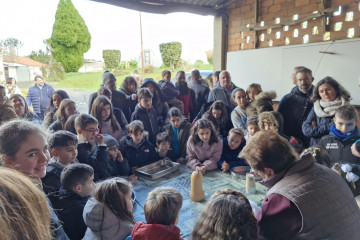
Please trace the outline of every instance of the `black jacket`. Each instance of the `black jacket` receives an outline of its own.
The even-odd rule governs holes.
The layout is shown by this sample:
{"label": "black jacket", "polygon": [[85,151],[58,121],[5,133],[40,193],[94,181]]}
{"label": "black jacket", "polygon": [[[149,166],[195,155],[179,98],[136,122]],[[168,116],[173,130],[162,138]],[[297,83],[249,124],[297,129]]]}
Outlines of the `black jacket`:
{"label": "black jacket", "polygon": [[210,91],[209,87],[205,86],[207,85],[202,84],[201,80],[194,80],[190,86],[189,84],[189,88],[193,90],[195,94],[194,97],[195,101],[194,102],[194,112],[195,114],[199,113],[202,106],[207,102],[209,93]]}
{"label": "black jacket", "polygon": [[157,113],[154,109],[148,110],[142,107],[138,104],[135,109],[131,117],[131,121],[138,120],[142,121],[145,131],[147,131],[149,135],[149,141],[154,144],[156,140],[156,136],[158,133],[158,128]]}
{"label": "black jacket", "polygon": [[94,170],[94,181],[97,181],[106,177],[106,173],[104,172],[106,168],[106,161],[108,156],[107,147],[105,146],[100,146],[96,147],[94,153],[91,152],[91,144],[89,143],[79,143],[77,149],[78,149],[78,153],[77,158],[80,163],[82,163],[90,165]]}
{"label": "black jacket", "polygon": [[126,117],[122,111],[121,109],[113,107],[113,113],[120,126],[124,133],[127,133],[127,129],[126,126],[128,125],[128,121]]}

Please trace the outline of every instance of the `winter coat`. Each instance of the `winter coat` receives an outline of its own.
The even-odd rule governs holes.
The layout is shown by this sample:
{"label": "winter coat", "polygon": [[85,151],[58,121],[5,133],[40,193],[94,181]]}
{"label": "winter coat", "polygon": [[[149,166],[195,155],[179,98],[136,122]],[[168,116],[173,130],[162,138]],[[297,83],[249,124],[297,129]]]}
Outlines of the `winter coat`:
{"label": "winter coat", "polygon": [[132,222],[125,221],[120,219],[105,205],[97,201],[93,198],[90,198],[87,202],[84,208],[83,213],[83,218],[87,228],[85,233],[84,240],[123,240],[130,235],[134,225]]}
{"label": "winter coat", "polygon": [[58,131],[63,130],[63,127],[65,123],[66,122],[62,119],[58,119],[52,123],[48,128],[47,130],[50,132],[54,132]]}
{"label": "winter coat", "polygon": [[105,170],[106,176],[106,178],[117,176],[126,176],[130,175],[131,171],[128,161],[125,157],[122,162],[116,161],[118,160],[110,159],[109,156],[106,163],[106,167],[107,166]]}
{"label": "winter coat", "polygon": [[272,91],[267,91],[269,92],[261,92],[260,94],[256,95],[254,100],[247,105],[246,109],[246,113],[247,117],[249,117],[253,115],[258,115],[263,112],[269,111],[273,111],[273,106],[272,99],[275,99],[276,97],[276,92]]}
{"label": "winter coat", "polygon": [[204,119],[206,119],[213,123],[213,124],[220,135],[222,139],[227,137],[230,130],[230,129],[234,128],[233,127],[232,123],[229,117],[227,120],[228,121],[223,123],[218,121],[211,116],[211,113],[207,112],[201,117]]}
{"label": "winter coat", "polygon": [[[178,146],[179,152],[179,157],[184,158],[186,157],[186,145],[190,135],[190,131],[192,126],[187,120],[188,119],[183,119],[178,129],[180,130],[179,133],[180,137],[179,138],[179,142]],[[166,126],[164,130],[170,137],[171,140],[173,137],[173,129],[171,124],[170,124]],[[174,147],[172,146],[171,146],[172,148]]]}
{"label": "winter coat", "polygon": [[46,198],[50,213],[50,226],[53,231],[52,232],[52,239],[61,240],[69,240],[69,238],[65,232],[63,227],[51,204],[49,199],[46,196]]}
{"label": "winter coat", "polygon": [[125,115],[124,114],[121,109],[117,108],[114,108],[113,106],[113,113],[120,126],[124,133],[128,133],[127,132],[126,126],[128,125],[128,120],[127,120]]}
{"label": "winter coat", "polygon": [[48,128],[52,123],[56,121],[57,118],[55,114],[57,110],[57,108],[56,110],[55,108],[51,110],[46,114],[42,123],[42,127],[45,129],[49,129]]}
{"label": "winter coat", "polygon": [[42,122],[39,116],[35,113],[30,112],[26,114],[24,114],[26,115],[22,118],[32,122],[37,124],[41,124]]}
{"label": "winter coat", "polygon": [[301,92],[298,87],[294,87],[289,94],[285,95],[281,100],[278,107],[277,111],[281,113],[284,119],[283,129],[284,134],[288,136],[298,138],[296,139],[300,139],[306,148],[310,142],[309,138],[304,135],[302,131],[302,124],[306,119],[314,104],[309,100],[312,94],[313,90],[313,85],[307,94]]}
{"label": "winter coat", "polygon": [[123,155],[123,157],[127,159],[129,164],[130,168],[137,167],[141,167],[147,165],[156,161],[156,154],[154,145],[153,145],[144,137],[138,146],[135,145],[132,140],[130,136],[125,136],[120,140],[119,149]]}
{"label": "winter coat", "polygon": [[148,224],[140,222],[137,222],[134,226],[134,227],[131,234],[131,239],[134,240],[183,240],[180,236],[180,229],[176,226],[172,225],[152,224]]}
{"label": "winter coat", "polygon": [[116,130],[112,127],[111,120],[112,119],[109,119],[105,121],[100,120],[99,123],[101,126],[100,133],[103,134],[108,134],[115,138],[115,139],[119,140],[125,135],[121,127],[120,128],[120,124],[118,124],[119,128]]}
{"label": "winter coat", "polygon": [[223,145],[222,141],[218,137],[218,141],[210,145],[207,143],[200,142],[195,145],[194,144],[192,140],[192,136],[188,139],[187,144],[187,152],[186,156],[187,166],[192,169],[195,170],[197,165],[198,166],[206,166],[208,171],[209,170],[213,170],[217,168],[217,164],[219,161],[222,153]]}
{"label": "winter coat", "polygon": [[198,114],[200,111],[201,107],[205,104],[206,104],[209,94],[210,90],[208,86],[204,85],[200,80],[194,80],[193,83],[188,87],[194,91],[194,116]]}
{"label": "winter coat", "polygon": [[164,80],[160,80],[159,82],[158,80],[158,84],[163,93],[166,102],[170,101],[175,98],[179,95],[179,91],[176,88],[172,82],[168,82]]}
{"label": "winter coat", "polygon": [[16,112],[14,110],[10,102],[8,101],[6,101],[5,104],[1,105],[0,106],[0,125],[10,120],[18,118],[17,117]]}
{"label": "winter coat", "polygon": [[83,197],[73,192],[68,191],[62,188],[61,187],[59,198],[53,206],[56,211],[60,221],[63,223],[63,227],[66,233],[71,240],[81,240],[84,236],[87,227],[85,224],[83,217],[83,210],[89,198],[90,197]]}
{"label": "winter coat", "polygon": [[247,119],[246,112],[245,110],[241,109],[237,106],[231,113],[231,121],[234,127],[236,128],[240,128],[244,133],[245,136],[247,133],[246,123]]}
{"label": "winter coat", "polygon": [[[132,93],[128,92],[124,87],[121,87],[120,90],[122,92],[126,95],[129,100],[128,104],[129,104],[130,111],[131,115],[134,110],[138,102],[137,99],[138,101],[137,97],[135,100],[132,100]],[[136,95],[136,92],[135,93]]]}
{"label": "winter coat", "polygon": [[92,147],[90,143],[85,142],[83,143],[79,143],[77,149],[78,149],[78,153],[77,158],[80,163],[82,163],[90,165],[94,170],[94,181],[97,181],[105,178],[106,174],[103,169],[106,169],[106,160],[108,156],[107,147],[105,146],[97,146],[95,149],[94,153],[90,152]]}
{"label": "winter coat", "polygon": [[233,167],[242,166],[248,166],[248,165],[244,159],[239,158],[239,155],[241,151],[246,144],[246,142],[244,139],[241,143],[238,148],[237,148],[233,150],[230,147],[227,139],[226,137],[223,141],[223,148],[220,161],[218,162],[218,166],[221,170],[223,162],[226,161],[229,165],[231,170]]}
{"label": "winter coat", "polygon": [[175,86],[180,93],[180,94],[178,97],[178,99],[182,101],[184,105],[184,116],[190,119],[190,122],[192,122],[195,117],[197,113],[196,111],[195,113],[195,105],[196,103],[195,94],[194,90],[185,85],[185,87],[180,86],[177,82],[175,85]]}
{"label": "winter coat", "polygon": [[[236,106],[234,102],[232,102],[231,97],[231,90],[230,93],[223,87],[220,85],[217,87],[216,87],[210,91],[207,101],[208,102],[213,102],[219,100],[220,100],[232,111]],[[236,87],[233,83],[233,87],[232,90],[236,88]]]}
{"label": "winter coat", "polygon": [[154,144],[156,140],[156,136],[158,133],[158,127],[159,129],[157,118],[157,112],[152,107],[150,110],[144,109],[146,108],[141,107],[140,103],[136,106],[135,110],[132,115],[131,120],[131,121],[138,120],[142,121],[145,131],[147,131],[149,135],[149,141]]}
{"label": "winter coat", "polygon": [[47,112],[47,108],[49,107],[50,103],[51,97],[54,91],[54,89],[51,85],[44,83],[44,84],[41,89],[35,84],[34,86],[30,87],[27,95],[26,98],[27,105],[30,107],[32,106],[35,113],[43,115]]}
{"label": "winter coat", "polygon": [[16,85],[14,86],[13,86],[11,90],[6,86],[5,87],[6,94],[7,98],[9,98],[13,95],[15,94],[19,94],[22,95],[20,88]]}
{"label": "winter coat", "polygon": [[[49,162],[48,166],[46,168],[46,175],[40,180],[42,180],[43,188],[44,192],[48,195],[50,195],[53,193],[57,194],[62,185],[61,186],[60,178],[62,170],[66,167],[62,164],[56,161],[55,157],[52,157]],[[50,200],[53,202],[50,196]]]}

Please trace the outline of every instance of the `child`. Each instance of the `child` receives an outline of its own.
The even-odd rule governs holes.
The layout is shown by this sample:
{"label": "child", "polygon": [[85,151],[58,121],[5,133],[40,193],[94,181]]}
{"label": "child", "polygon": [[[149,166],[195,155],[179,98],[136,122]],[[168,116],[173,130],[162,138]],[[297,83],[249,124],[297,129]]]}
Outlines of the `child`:
{"label": "child", "polygon": [[183,109],[184,109],[184,105],[182,101],[176,98],[180,95],[180,94],[179,90],[178,90],[170,80],[171,80],[171,72],[168,70],[164,70],[163,69],[162,74],[163,79],[157,82],[164,95],[165,101],[168,103],[169,107],[176,107],[184,112]]}
{"label": "child", "polygon": [[171,140],[171,144],[170,146],[176,156],[176,161],[180,163],[183,163],[185,159],[186,155],[186,142],[188,141],[190,134],[191,125],[187,120],[182,118],[182,115],[180,110],[174,107],[169,110],[170,125],[169,123],[169,125],[165,127],[165,132],[169,135]]}
{"label": "child", "polygon": [[[78,142],[78,156],[77,158],[80,163],[84,163],[90,165],[94,170],[94,177],[95,181],[97,181],[104,178],[106,175],[104,171],[106,169],[107,149],[106,145],[104,144],[104,140],[103,136],[99,134],[98,122],[97,119],[87,114],[80,114],[75,120],[75,127],[77,132]],[[99,146],[96,146],[94,151],[92,151],[92,145],[97,141]]]}
{"label": "child", "polygon": [[151,240],[178,240],[182,239],[180,236],[180,229],[176,226],[178,222],[180,210],[182,206],[183,198],[179,191],[171,187],[158,187],[151,191],[148,195],[145,202],[144,207],[145,216],[147,223],[139,222],[135,224],[131,234],[131,240],[140,240],[144,239]]}
{"label": "child", "polygon": [[71,116],[70,116],[65,123],[64,128],[64,130],[68,131],[74,134],[77,134],[75,127],[75,122],[76,118],[81,114],[75,114]]}
{"label": "child", "polygon": [[92,106],[91,115],[95,117],[98,121],[99,123],[100,133],[103,134],[108,134],[112,136],[119,141],[125,134],[120,126],[113,113],[111,100],[105,96],[98,96],[94,101]]}
{"label": "child", "polygon": [[138,86],[138,84],[136,80],[133,76],[129,76],[125,78],[120,89],[128,98],[131,98],[131,101],[129,102],[129,106],[131,113],[134,111],[137,103],[136,98],[136,94]]}
{"label": "child", "polygon": [[272,91],[267,92],[263,92],[261,87],[259,84],[253,83],[248,88],[246,94],[247,92],[248,101],[249,103],[246,108],[246,114],[248,117],[254,115],[254,114],[258,115],[263,112],[268,111],[273,111],[272,100],[276,98],[276,92]]}
{"label": "child", "polygon": [[135,120],[128,125],[128,129],[129,135],[125,136],[121,139],[120,144],[119,150],[123,153],[123,157],[127,159],[131,169],[132,174],[135,174],[136,168],[144,166],[153,162],[156,158],[156,154],[154,146],[144,137],[144,127],[141,121]]}
{"label": "child", "polygon": [[205,119],[199,119],[194,125],[191,130],[191,135],[187,142],[187,152],[186,156],[187,166],[192,169],[200,172],[203,174],[208,170],[212,170],[216,169],[222,153],[223,145],[220,139],[217,135],[215,128],[211,122]]}
{"label": "child", "polygon": [[65,123],[70,116],[75,114],[77,113],[76,109],[76,105],[74,101],[70,99],[64,99],[60,104],[59,108],[58,109],[55,114],[56,114],[57,120],[51,124],[48,128],[49,131],[54,132],[61,130],[65,129],[64,128]]}
{"label": "child", "polygon": [[232,123],[235,128],[239,128],[243,131],[245,135],[247,135],[246,124],[247,117],[246,112],[246,110],[247,100],[245,91],[241,88],[235,88],[232,92],[231,96],[234,101],[237,105],[237,106],[231,113],[231,119]]}
{"label": "child", "polygon": [[60,105],[60,104],[63,99],[68,99],[69,97],[69,96],[65,91],[61,90],[58,90],[54,92],[53,93],[50,100],[50,104],[48,109],[49,111],[45,116],[42,126],[44,129],[48,129],[48,128],[52,123],[56,121],[56,116],[55,114]]}
{"label": "child", "polygon": [[26,102],[25,98],[20,94],[13,94],[12,96],[11,94],[10,101],[12,106],[16,114],[19,118],[22,118],[35,123],[41,124],[41,120],[38,115],[29,109]]}
{"label": "child", "polygon": [[132,212],[134,202],[132,198],[132,194],[131,185],[124,179],[116,177],[97,183],[93,194],[93,198],[90,198],[84,207],[83,216],[87,229],[83,239],[92,239],[96,240],[105,239],[114,239],[123,240],[130,235],[134,225],[134,218]]}
{"label": "child", "polygon": [[219,239],[236,240],[240,239],[249,240],[258,239],[257,234],[257,221],[252,211],[252,209],[248,199],[243,194],[238,191],[230,189],[218,190],[213,194],[203,210],[202,211],[200,217],[194,227],[192,234],[192,239],[195,240]]}
{"label": "child", "polygon": [[240,152],[245,145],[246,143],[244,136],[244,134],[241,129],[237,128],[230,129],[229,136],[223,140],[223,149],[221,157],[221,159],[218,163],[218,167],[225,173],[231,169],[235,171],[237,167],[244,166],[248,166],[248,165],[245,161],[245,160],[238,157]]}
{"label": "child", "polygon": [[262,112],[259,116],[259,126],[260,130],[271,131],[277,133],[283,137],[288,140],[290,140],[290,138],[284,134],[283,135],[282,128],[283,118],[280,112],[276,112],[272,111],[273,112]]}
{"label": "child", "polygon": [[159,160],[163,159],[175,161],[177,160],[176,156],[170,147],[171,143],[171,139],[169,135],[165,132],[164,132],[157,134],[156,141],[156,148],[157,158],[155,158]]}
{"label": "child", "polygon": [[52,202],[54,200],[53,196],[56,195],[61,187],[60,179],[61,173],[64,168],[72,163],[76,162],[77,152],[77,148],[78,140],[76,135],[67,131],[61,130],[54,133],[50,136],[48,141],[49,149],[53,157],[51,158],[47,167],[46,168],[46,176],[42,180],[44,192],[47,194]]}
{"label": "child", "polygon": [[258,119],[257,115],[255,115],[247,118],[246,129],[247,127],[247,135],[245,135],[245,139],[247,143],[253,135],[257,132],[259,131],[258,120]]}
{"label": "child", "polygon": [[79,240],[83,238],[87,227],[84,222],[83,217],[83,210],[86,204],[94,189],[94,171],[92,167],[86,164],[74,163],[64,168],[61,174],[61,183],[63,187],[60,189],[60,193],[59,200],[55,202],[54,207],[57,211],[59,219],[63,222],[63,226],[66,233],[70,239]]}
{"label": "child", "polygon": [[197,113],[194,112],[195,96],[195,91],[189,88],[185,78],[185,72],[183,71],[178,71],[176,77],[176,83],[175,85],[177,89],[180,93],[178,97],[182,102],[184,107],[183,109],[183,113],[185,117],[192,121],[195,117]]}
{"label": "child", "polygon": [[228,112],[225,104],[220,100],[218,100],[213,103],[209,109],[203,116],[203,118],[208,120],[213,123],[216,129],[219,133],[221,138],[223,139],[227,137],[229,130],[233,127],[231,122],[228,116]]}
{"label": "child", "polygon": [[13,94],[17,94],[21,95],[22,94],[20,89],[16,84],[16,79],[11,77],[8,77],[6,80],[6,95],[9,99]]}
{"label": "child", "polygon": [[17,118],[17,116],[6,95],[5,87],[0,85],[0,125],[5,122],[15,118]]}
{"label": "child", "polygon": [[155,110],[153,109],[152,105],[152,101],[153,95],[148,88],[140,88],[137,93],[138,99],[138,104],[135,109],[131,117],[131,121],[138,120],[142,121],[145,130],[148,132],[149,136],[149,140],[151,143],[155,143],[157,132],[158,134],[158,127],[157,114]]}
{"label": "child", "polygon": [[360,157],[360,139],[358,139],[351,147],[352,154],[355,156]]}

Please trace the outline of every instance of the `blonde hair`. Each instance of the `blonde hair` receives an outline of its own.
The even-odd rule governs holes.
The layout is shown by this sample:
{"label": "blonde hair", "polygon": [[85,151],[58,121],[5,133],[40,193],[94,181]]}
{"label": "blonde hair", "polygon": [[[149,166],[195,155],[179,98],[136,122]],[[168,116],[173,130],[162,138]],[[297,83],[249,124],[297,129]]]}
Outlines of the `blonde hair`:
{"label": "blonde hair", "polygon": [[58,109],[57,110],[55,114],[57,118],[61,120],[62,126],[63,128],[67,118],[65,112],[66,107],[70,105],[70,104],[74,104],[74,105],[76,109],[76,105],[74,101],[70,99],[63,99],[60,104]]}
{"label": "blonde hair", "polygon": [[259,115],[258,119],[259,121],[258,123],[260,130],[264,130],[265,128],[264,122],[266,121],[268,124],[273,126],[276,132],[278,132],[279,128],[279,123],[277,119],[276,118],[273,113],[269,112],[263,112]]}
{"label": "blonde hair", "polygon": [[3,240],[11,240],[15,239],[28,240],[46,240],[51,239],[50,224],[50,211],[45,196],[34,184],[29,178],[14,170],[3,167],[0,167],[0,216],[0,238]]}

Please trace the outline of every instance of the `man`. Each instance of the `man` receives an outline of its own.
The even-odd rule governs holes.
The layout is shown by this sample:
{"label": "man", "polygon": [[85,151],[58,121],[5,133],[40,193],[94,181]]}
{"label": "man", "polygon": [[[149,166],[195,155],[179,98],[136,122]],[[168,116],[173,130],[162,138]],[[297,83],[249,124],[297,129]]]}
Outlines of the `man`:
{"label": "man", "polygon": [[262,131],[255,134],[249,141],[241,152],[240,157],[246,160],[254,171],[262,178],[262,184],[269,188],[261,210],[257,215],[259,239],[341,239],[354,240],[359,239],[360,231],[358,224],[360,220],[360,212],[353,196],[342,177],[329,168],[317,163],[311,154],[306,154],[297,160],[287,140],[272,131]]}
{"label": "man", "polygon": [[215,73],[214,71],[213,79],[213,83],[215,87],[218,85],[219,81],[219,76],[221,71],[216,71]]}
{"label": "man", "polygon": [[47,112],[47,108],[49,107],[52,94],[54,92],[54,88],[50,85],[45,83],[43,79],[40,75],[36,75],[34,79],[35,79],[35,85],[29,88],[28,93],[26,97],[27,104],[29,107],[32,106],[33,110],[40,118],[42,121],[44,118],[44,116]]}
{"label": "man", "polygon": [[220,73],[219,77],[219,81],[220,85],[219,85],[212,90],[209,95],[207,102],[213,102],[219,100],[223,101],[225,105],[229,108],[231,112],[235,106],[235,105],[231,100],[231,92],[237,87],[232,83],[230,73],[225,70]]}
{"label": "man", "polygon": [[291,79],[292,79],[294,85],[297,85],[296,74],[299,69],[304,68],[304,66],[296,66],[296,68],[295,66],[291,75]]}
{"label": "man", "polygon": [[209,87],[202,83],[202,81],[200,79],[200,74],[199,70],[196,70],[196,69],[191,72],[191,76],[192,84],[189,85],[189,88],[193,90],[195,94],[194,95],[194,102],[193,106],[194,110],[193,111],[195,116],[200,112],[201,108],[206,102],[210,91]]}
{"label": "man", "polygon": [[279,104],[278,110],[282,115],[284,119],[283,131],[285,135],[294,137],[302,141],[304,147],[308,147],[309,143],[309,138],[305,137],[302,131],[302,123],[307,117],[310,111],[313,106],[313,104],[310,100],[314,86],[311,84],[314,80],[311,70],[305,67],[301,67],[297,72],[295,76],[296,76],[296,84],[297,86],[292,89],[290,93],[284,96],[281,100]]}

